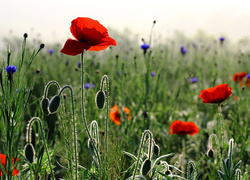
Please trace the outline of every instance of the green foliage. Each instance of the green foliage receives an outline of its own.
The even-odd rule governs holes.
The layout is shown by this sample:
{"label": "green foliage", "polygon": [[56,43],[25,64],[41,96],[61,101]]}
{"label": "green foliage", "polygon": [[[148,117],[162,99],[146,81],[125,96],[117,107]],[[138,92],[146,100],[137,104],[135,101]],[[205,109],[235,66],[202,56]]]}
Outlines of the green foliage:
{"label": "green foliage", "polygon": [[[246,82],[246,78],[243,79],[244,88],[232,80],[233,73],[245,71],[249,74],[250,59],[248,47],[249,42],[240,42],[232,44],[226,41],[223,46],[212,38],[185,39],[178,37],[164,42],[156,38],[151,43],[150,48],[145,54],[135,39],[132,44],[124,36],[116,48],[111,48],[101,52],[86,52],[84,59],[84,76],[80,77],[82,70],[78,67],[79,57],[69,57],[60,53],[61,44],[51,44],[41,49],[35,40],[32,44],[26,36],[22,42],[15,42],[11,44],[13,50],[8,48],[7,53],[1,57],[0,76],[0,123],[1,127],[0,134],[1,139],[0,148],[0,153],[19,160],[12,165],[11,158],[7,158],[5,170],[12,171],[14,166],[19,170],[18,179],[36,179],[37,176],[43,179],[51,178],[51,171],[56,178],[73,179],[78,175],[78,179],[125,179],[134,177],[138,179],[215,179],[219,178],[224,179],[249,179],[250,148],[250,122],[249,118],[250,92]],[[201,90],[226,82],[232,89],[233,93],[222,105],[220,115],[216,105],[205,104],[198,97]],[[199,134],[192,136],[184,136],[168,133],[170,125],[174,120],[193,121],[200,129]],[[109,108],[116,103],[128,108],[133,115],[129,121],[125,114],[120,113],[121,126],[118,126],[109,120]],[[31,117],[40,117],[43,127],[41,131],[39,124],[34,123],[33,131],[30,135],[32,145],[34,149],[35,157],[25,139],[26,127]],[[139,151],[141,136],[147,128],[154,134],[154,139],[147,137],[142,143],[141,153]],[[5,70],[7,65],[17,65],[17,71],[10,80]],[[81,96],[81,79],[94,86],[84,90],[84,97]],[[71,87],[73,93],[63,90],[55,81]],[[187,167],[190,161],[197,162],[190,174]],[[98,126],[98,130],[87,133],[94,121]],[[184,57],[180,52],[180,48],[183,44],[188,50]],[[81,118],[83,113],[81,102],[84,98],[84,119],[86,119],[86,127]],[[207,148],[211,133],[218,136],[216,142],[212,140]],[[3,170],[3,178],[17,178]],[[235,143],[235,154],[231,145],[226,142],[232,138]],[[105,74],[109,79],[109,85],[104,85],[107,80],[100,81]],[[188,80],[192,77],[198,77],[197,83],[192,83]],[[54,49],[54,54],[48,54],[47,49]],[[56,86],[48,86],[49,90],[45,90],[48,85],[47,81]],[[231,148],[230,153],[226,154],[226,148]],[[156,76],[150,75],[153,70]],[[48,166],[51,159],[52,167]],[[191,44],[196,42],[196,48]],[[204,158],[205,153],[209,158]],[[27,152],[25,156],[24,146]]]}

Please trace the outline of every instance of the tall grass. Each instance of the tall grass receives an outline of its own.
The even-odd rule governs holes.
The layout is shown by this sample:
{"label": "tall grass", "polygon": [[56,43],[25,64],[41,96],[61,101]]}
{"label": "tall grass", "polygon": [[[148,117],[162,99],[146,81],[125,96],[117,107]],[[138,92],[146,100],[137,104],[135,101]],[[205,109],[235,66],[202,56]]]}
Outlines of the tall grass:
{"label": "tall grass", "polygon": [[[156,38],[143,39],[151,45],[145,54],[134,39],[124,45],[124,36],[115,37],[119,47],[113,47],[101,52],[85,52],[84,56],[69,57],[60,53],[61,45],[56,44],[43,46],[36,42],[30,42],[28,37],[24,36],[23,42],[12,42],[7,50],[6,55],[1,57],[0,77],[1,89],[0,93],[1,103],[0,122],[2,127],[0,131],[1,138],[0,153],[6,155],[6,164],[1,166],[2,179],[56,179],[60,178],[67,179],[154,179],[248,179],[250,170],[250,137],[249,116],[250,92],[244,81],[244,87],[234,82],[232,77],[235,72],[249,72],[250,62],[246,42],[237,44],[230,44],[227,40],[222,44],[216,39],[209,38],[191,39],[185,39],[167,40],[163,42]],[[226,83],[232,88],[232,95],[222,103],[218,112],[218,105],[204,104],[198,96],[202,90]],[[169,134],[169,127],[174,120],[193,121],[199,128],[199,133],[193,136],[185,135]],[[109,108],[118,103],[122,125],[118,126],[109,120]],[[5,69],[9,65],[16,65],[17,71],[10,78]],[[132,118],[128,121],[125,113],[121,113],[126,106],[132,114]],[[185,46],[188,51],[184,56],[180,51],[180,46]],[[198,77],[197,83],[192,83],[188,80],[192,77]],[[13,176],[15,166],[19,172],[17,176]],[[97,109],[96,104],[102,107]],[[16,48],[11,51],[12,46]]]}

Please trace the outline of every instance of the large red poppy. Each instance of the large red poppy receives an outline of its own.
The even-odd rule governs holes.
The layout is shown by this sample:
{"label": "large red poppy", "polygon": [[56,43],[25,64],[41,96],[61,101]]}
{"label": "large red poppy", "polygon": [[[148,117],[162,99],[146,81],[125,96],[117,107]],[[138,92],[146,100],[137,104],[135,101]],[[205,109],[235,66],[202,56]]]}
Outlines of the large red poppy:
{"label": "large red poppy", "polygon": [[244,86],[243,85],[242,81],[243,79],[247,74],[246,72],[238,72],[240,73],[235,73],[233,76],[233,81],[237,83],[240,83],[240,86]]}
{"label": "large red poppy", "polygon": [[207,89],[202,90],[199,96],[203,101],[205,103],[220,103],[227,99],[232,93],[231,88],[232,90],[232,87],[228,87],[228,84],[221,84],[214,87]]}
{"label": "large red poppy", "polygon": [[174,134],[185,135],[189,134],[191,135],[198,134],[199,130],[199,128],[194,124],[196,123],[190,122],[185,122],[178,120],[174,121],[170,126],[170,129],[169,134]]}
{"label": "large red poppy", "polygon": [[108,30],[96,20],[90,19],[92,18],[82,17],[78,17],[71,22],[71,25],[70,30],[75,39],[73,39],[69,38],[62,49],[61,52],[65,54],[74,56],[81,53],[85,50],[94,51],[98,51],[103,50],[112,45],[116,46],[116,41],[110,37],[109,38]]}
{"label": "large red poppy", "polygon": [[[6,161],[6,155],[2,154],[0,154],[0,158],[2,167],[6,168],[5,167]],[[16,168],[15,166],[12,173],[12,176],[16,176],[20,173],[19,172]],[[2,176],[2,171],[0,168],[0,176]],[[12,157],[12,164],[14,164],[14,160]],[[18,158],[15,160],[17,161],[20,159]],[[8,173],[8,169],[6,172]]]}
{"label": "large red poppy", "polygon": [[[112,120],[115,124],[120,125],[121,123],[121,116],[119,112],[119,109],[116,103],[112,108],[110,108],[109,114],[110,120]],[[127,119],[130,120],[132,116],[132,115],[129,109],[130,108],[125,107],[124,109],[125,117],[126,121]]]}

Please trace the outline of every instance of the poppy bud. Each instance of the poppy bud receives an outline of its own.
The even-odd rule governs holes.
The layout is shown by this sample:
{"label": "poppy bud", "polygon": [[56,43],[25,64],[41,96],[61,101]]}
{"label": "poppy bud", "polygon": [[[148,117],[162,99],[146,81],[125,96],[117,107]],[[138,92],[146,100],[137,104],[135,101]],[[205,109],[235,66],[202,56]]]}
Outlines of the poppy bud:
{"label": "poppy bud", "polygon": [[143,162],[141,171],[142,175],[145,175],[143,176],[147,175],[151,168],[151,160],[149,159],[147,159]]}
{"label": "poppy bud", "polygon": [[41,102],[41,105],[42,113],[47,116],[51,113],[48,111],[49,101],[47,98],[43,98]]}
{"label": "poppy bud", "polygon": [[45,46],[46,45],[42,43],[41,45],[40,43],[40,49],[43,49]]}
{"label": "poppy bud", "polygon": [[148,115],[148,112],[146,110],[143,114],[146,119]]}
{"label": "poppy bud", "polygon": [[153,151],[156,156],[159,156],[160,152],[160,147],[156,144],[154,144]]}
{"label": "poppy bud", "polygon": [[28,34],[26,33],[24,33],[23,37],[26,39],[28,36]]}
{"label": "poppy bud", "polygon": [[60,104],[60,99],[61,101],[60,96],[56,95],[50,100],[49,105],[49,110],[51,113],[55,113],[58,109]]}
{"label": "poppy bud", "polygon": [[95,100],[96,104],[96,105],[99,109],[103,109],[105,105],[105,95],[103,91],[99,90],[96,94]]}
{"label": "poppy bud", "polygon": [[214,153],[213,149],[209,149],[207,152],[207,154],[206,154],[209,159],[210,157],[210,159],[214,157]]}
{"label": "poppy bud", "polygon": [[33,163],[35,158],[35,151],[33,145],[30,143],[26,144],[26,145],[24,149],[25,158],[27,159],[29,163]]}
{"label": "poppy bud", "polygon": [[168,169],[164,172],[165,175],[169,175],[173,173]]}

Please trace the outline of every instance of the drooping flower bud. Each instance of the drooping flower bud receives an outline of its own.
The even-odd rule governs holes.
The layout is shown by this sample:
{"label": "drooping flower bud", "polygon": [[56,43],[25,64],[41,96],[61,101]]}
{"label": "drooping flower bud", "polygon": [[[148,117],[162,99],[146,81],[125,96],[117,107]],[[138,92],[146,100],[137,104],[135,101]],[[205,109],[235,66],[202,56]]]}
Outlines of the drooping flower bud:
{"label": "drooping flower bud", "polygon": [[49,110],[51,114],[55,113],[58,109],[60,104],[61,98],[60,100],[60,96],[56,95],[50,100],[49,105]]}
{"label": "drooping flower bud", "polygon": [[49,109],[48,111],[49,102],[48,98],[43,98],[41,102],[41,105],[42,113],[47,116],[50,114]]}
{"label": "drooping flower bud", "polygon": [[105,106],[105,93],[103,91],[99,90],[96,94],[95,100],[96,104],[96,105],[99,109],[103,109]]}
{"label": "drooping flower bud", "polygon": [[26,145],[24,149],[25,158],[27,159],[29,163],[33,163],[35,159],[35,151],[33,145],[30,143],[26,144]]}

